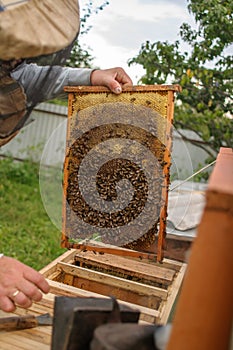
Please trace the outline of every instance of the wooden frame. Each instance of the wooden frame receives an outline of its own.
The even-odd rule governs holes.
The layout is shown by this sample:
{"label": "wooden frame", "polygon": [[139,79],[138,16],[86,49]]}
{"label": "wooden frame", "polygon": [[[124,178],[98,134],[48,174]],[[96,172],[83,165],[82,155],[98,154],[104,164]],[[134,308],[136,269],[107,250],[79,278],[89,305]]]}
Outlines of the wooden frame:
{"label": "wooden frame", "polygon": [[[171,127],[173,122],[174,106],[174,94],[180,91],[180,87],[177,85],[150,85],[148,86],[134,86],[126,89],[118,96],[110,92],[107,88],[99,87],[65,87],[65,91],[68,92],[68,119],[67,142],[67,149],[71,136],[72,126],[70,120],[80,110],[89,106],[100,103],[104,103],[120,101],[138,105],[151,106],[163,116],[167,121],[167,128],[165,132],[166,147],[163,158],[163,174],[164,178],[162,188],[162,193],[163,205],[161,208],[159,219],[159,226],[156,253],[158,261],[162,262],[164,255],[166,229],[166,225],[168,198],[168,189],[170,181],[170,176],[169,172],[171,164],[171,158],[170,154],[171,150]],[[61,246],[68,248],[75,248],[79,245],[70,241],[66,231],[66,202],[68,183],[69,171],[67,170],[69,158],[67,157],[65,161],[64,170],[64,187],[63,224]],[[143,97],[139,102],[137,100],[138,96]],[[88,102],[83,102],[86,98]]]}

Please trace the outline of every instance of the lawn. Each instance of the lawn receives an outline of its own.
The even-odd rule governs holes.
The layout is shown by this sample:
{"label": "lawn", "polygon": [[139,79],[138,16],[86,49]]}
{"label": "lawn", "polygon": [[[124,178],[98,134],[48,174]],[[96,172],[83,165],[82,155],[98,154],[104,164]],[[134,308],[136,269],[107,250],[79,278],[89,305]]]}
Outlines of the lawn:
{"label": "lawn", "polygon": [[17,162],[10,158],[0,159],[0,179],[1,177],[0,187],[0,251],[6,255],[13,257],[38,270],[53,260],[58,256],[62,254],[65,250],[60,247],[61,232],[51,221],[46,212],[42,202],[39,185],[39,166],[29,161]]}

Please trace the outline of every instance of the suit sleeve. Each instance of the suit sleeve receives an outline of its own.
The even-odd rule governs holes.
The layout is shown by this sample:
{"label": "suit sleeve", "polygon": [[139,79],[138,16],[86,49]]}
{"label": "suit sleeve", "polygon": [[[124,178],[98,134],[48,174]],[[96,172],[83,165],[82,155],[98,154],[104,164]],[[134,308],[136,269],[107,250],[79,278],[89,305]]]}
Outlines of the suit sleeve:
{"label": "suit sleeve", "polygon": [[90,79],[91,73],[94,69],[82,68],[75,68],[55,66],[39,66],[35,64],[31,64],[22,63],[15,70],[11,72],[11,76],[22,86],[26,94],[27,98],[27,103],[29,107],[45,101],[47,101],[64,95],[64,86],[91,85]]}

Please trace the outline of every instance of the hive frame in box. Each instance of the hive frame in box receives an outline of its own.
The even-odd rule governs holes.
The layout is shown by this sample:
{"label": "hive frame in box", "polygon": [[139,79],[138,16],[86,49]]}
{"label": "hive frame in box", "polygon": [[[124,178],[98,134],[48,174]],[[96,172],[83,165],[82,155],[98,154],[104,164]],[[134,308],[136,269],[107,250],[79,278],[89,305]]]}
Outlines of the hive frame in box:
{"label": "hive frame in box", "polygon": [[[169,171],[171,164],[171,158],[172,136],[171,138],[174,110],[174,94],[180,91],[180,87],[177,85],[150,85],[146,86],[135,86],[127,88],[119,95],[112,94],[107,88],[97,86],[93,87],[80,86],[74,87],[71,86],[64,89],[68,94],[68,118],[67,141],[67,148],[68,150],[72,126],[71,125],[71,118],[78,112],[90,106],[94,106],[111,102],[124,102],[150,108],[152,107],[154,111],[159,112],[162,117],[166,119],[166,128],[164,138],[165,142],[165,150],[163,154],[163,160],[164,164],[163,169],[163,182],[161,194],[163,202],[159,216],[159,224],[157,250],[157,261],[162,262],[163,258],[163,251],[165,243],[167,210],[168,200],[168,189],[170,180],[169,177],[170,176]],[[66,231],[66,203],[68,183],[68,179],[69,175],[67,169],[69,160],[66,156],[64,167],[64,189],[63,212],[62,247],[69,248],[80,248],[80,244],[69,241],[69,237]],[[117,252],[117,248],[116,246],[115,252]]]}

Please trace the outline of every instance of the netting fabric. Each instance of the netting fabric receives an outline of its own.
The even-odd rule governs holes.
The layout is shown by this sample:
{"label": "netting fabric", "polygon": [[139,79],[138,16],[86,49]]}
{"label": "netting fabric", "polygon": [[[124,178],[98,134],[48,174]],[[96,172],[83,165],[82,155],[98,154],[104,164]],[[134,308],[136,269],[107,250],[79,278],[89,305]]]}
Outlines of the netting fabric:
{"label": "netting fabric", "polygon": [[[54,69],[59,70],[58,66],[64,66],[79,32],[79,8],[77,0],[58,0],[55,2],[52,0],[46,0],[15,1],[6,0],[1,1],[0,12],[0,146],[2,146],[15,136],[22,127],[26,124],[32,110],[37,104],[46,100],[46,93],[45,86],[47,82],[54,78]],[[20,65],[34,63],[47,67],[47,68],[39,73],[35,82],[26,93],[24,87],[15,78],[13,73]],[[27,97],[30,93],[30,99]]]}

